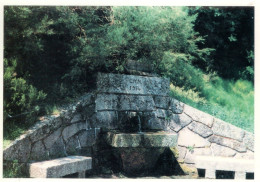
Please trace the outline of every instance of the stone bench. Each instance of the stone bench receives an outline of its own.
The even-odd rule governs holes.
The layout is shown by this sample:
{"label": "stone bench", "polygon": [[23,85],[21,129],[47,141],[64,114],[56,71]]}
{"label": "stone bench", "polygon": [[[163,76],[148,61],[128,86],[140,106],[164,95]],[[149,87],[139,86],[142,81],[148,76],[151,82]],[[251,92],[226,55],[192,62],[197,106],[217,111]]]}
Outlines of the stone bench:
{"label": "stone bench", "polygon": [[254,160],[238,159],[223,157],[202,156],[201,156],[196,156],[195,161],[195,165],[197,169],[205,169],[205,178],[214,179],[216,179],[216,172],[217,170],[226,171],[234,171],[235,173],[235,179],[246,179],[246,173],[254,173]]}
{"label": "stone bench", "polygon": [[91,157],[79,156],[69,156],[67,157],[51,160],[39,162],[31,163],[29,167],[30,175],[30,177],[35,178],[57,178],[72,174],[77,173],[79,178],[85,178],[85,171],[92,169],[92,159]]}

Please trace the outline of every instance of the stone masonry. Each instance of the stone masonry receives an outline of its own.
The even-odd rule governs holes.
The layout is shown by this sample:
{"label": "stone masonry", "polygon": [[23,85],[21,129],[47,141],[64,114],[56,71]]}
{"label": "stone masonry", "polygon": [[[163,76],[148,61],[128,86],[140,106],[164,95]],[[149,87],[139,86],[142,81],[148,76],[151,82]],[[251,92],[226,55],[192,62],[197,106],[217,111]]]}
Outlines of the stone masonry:
{"label": "stone masonry", "polygon": [[17,139],[6,148],[3,155],[4,163],[10,161],[16,160],[22,163],[28,163],[72,155],[79,155],[92,156],[91,150],[96,141],[101,130],[116,130],[129,127],[125,125],[126,118],[142,117],[141,130],[146,130],[165,131],[178,134],[177,148],[174,149],[178,162],[183,165],[194,166],[195,159],[196,155],[229,157],[241,159],[254,159],[254,134],[232,125],[194,108],[168,96],[169,88],[169,79],[152,76],[149,77],[145,76],[110,74],[99,73],[97,77],[97,90],[92,93],[88,93],[81,97],[77,102],[62,109],[58,115],[46,116],[42,117],[33,127]]}

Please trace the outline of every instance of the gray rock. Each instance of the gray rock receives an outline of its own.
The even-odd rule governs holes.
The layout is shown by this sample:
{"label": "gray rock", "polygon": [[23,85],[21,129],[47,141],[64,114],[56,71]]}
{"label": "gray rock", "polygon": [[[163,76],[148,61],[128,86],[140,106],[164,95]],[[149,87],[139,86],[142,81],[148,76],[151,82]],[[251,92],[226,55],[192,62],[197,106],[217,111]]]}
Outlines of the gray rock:
{"label": "gray rock", "polygon": [[214,156],[230,157],[234,157],[236,155],[236,151],[231,149],[227,147],[222,146],[214,143],[211,144],[211,149],[213,153]]}
{"label": "gray rock", "polygon": [[188,150],[186,155],[185,158],[184,162],[188,164],[195,164],[195,160],[196,156],[211,156],[212,154],[211,149],[209,148],[195,148],[191,150],[187,149]]}
{"label": "gray rock", "polygon": [[83,120],[82,116],[79,112],[78,114],[74,115],[73,119],[72,117],[71,123],[74,123],[79,122]]}
{"label": "gray rock", "polygon": [[95,97],[93,93],[87,93],[87,94],[83,96],[79,99],[82,106],[83,107],[94,104],[95,100]]}
{"label": "gray rock", "polygon": [[179,146],[190,147],[198,148],[203,147],[208,147],[210,146],[210,142],[209,142],[202,137],[197,134],[194,133],[187,128],[185,128],[180,131],[179,130],[178,144]]}
{"label": "gray rock", "polygon": [[82,130],[86,129],[86,123],[80,122],[81,123],[76,123],[66,127],[62,132],[62,135],[65,141],[69,140],[67,139],[69,138],[77,133]]}
{"label": "gray rock", "polygon": [[93,119],[92,127],[102,128],[109,129],[116,129],[117,127],[118,116],[116,112],[114,111],[99,111],[101,112],[97,112],[95,117],[97,118],[94,121]]}
{"label": "gray rock", "polygon": [[113,110],[118,110],[119,108],[119,100],[118,95],[112,94],[97,94],[96,101],[95,99],[96,107],[96,111]]}
{"label": "gray rock", "polygon": [[170,101],[170,110],[175,114],[181,114],[183,111],[184,107],[184,103],[181,102],[175,99],[171,98]]}
{"label": "gray rock", "polygon": [[37,122],[33,127],[29,129],[30,134],[29,135],[30,138],[32,142],[35,142],[42,139],[50,134],[51,130],[49,125],[50,121],[47,119],[45,119],[45,120]]}
{"label": "gray rock", "polygon": [[163,119],[158,118],[154,117],[152,117],[147,120],[145,121],[148,121],[144,124],[144,128],[148,130],[167,130],[167,122]]}
{"label": "gray rock", "polygon": [[237,153],[234,158],[241,159],[255,160],[254,159],[254,152],[248,150],[246,153]]}
{"label": "gray rock", "polygon": [[177,146],[178,154],[177,160],[179,161],[179,162],[184,160],[186,155],[187,151],[186,147]]}
{"label": "gray rock", "polygon": [[8,147],[3,151],[3,159],[7,161],[16,160],[18,160],[18,162],[27,162],[30,156],[31,146],[31,142],[27,136],[28,135],[22,135],[16,140]]}
{"label": "gray rock", "polygon": [[37,142],[32,145],[31,155],[30,156],[30,160],[34,160],[38,161],[39,160],[43,160],[48,159],[48,157],[47,150],[46,150],[44,145],[42,141],[41,140]]}
{"label": "gray rock", "polygon": [[216,135],[226,137],[237,140],[241,142],[243,141],[244,134],[245,134],[244,130],[241,129],[235,126],[225,122],[219,119],[215,119],[214,124],[212,128],[213,133]]}
{"label": "gray rock", "polygon": [[89,147],[94,145],[97,137],[100,131],[101,130],[99,130],[95,128],[91,129],[90,129],[80,132],[78,135],[81,147]]}
{"label": "gray rock", "polygon": [[50,149],[55,142],[60,138],[61,134],[61,132],[63,128],[60,128],[54,132],[43,140],[44,141],[44,145],[45,145],[47,149]]}
{"label": "gray rock", "polygon": [[208,127],[212,127],[213,121],[213,116],[210,115],[194,108],[188,105],[184,104],[184,113],[185,113],[189,116],[194,120],[202,123],[208,126]]}
{"label": "gray rock", "polygon": [[253,134],[249,132],[245,132],[245,137],[244,135],[243,141],[244,145],[250,150],[254,152],[254,134]]}
{"label": "gray rock", "polygon": [[152,96],[144,96],[126,95],[121,95],[120,97],[119,106],[119,110],[122,111],[139,111],[137,112],[146,111],[151,111],[155,110],[155,105]]}
{"label": "gray rock", "polygon": [[212,130],[209,127],[205,125],[194,121],[194,122],[191,123],[188,127],[190,130],[196,133],[205,138],[206,138],[213,134]]}
{"label": "gray rock", "polygon": [[164,119],[168,118],[168,114],[167,110],[162,109],[158,109],[155,111],[156,117]]}
{"label": "gray rock", "polygon": [[67,156],[67,154],[65,150],[65,145],[63,141],[62,137],[59,137],[51,147],[48,151],[49,151],[49,157],[53,159],[54,158],[62,157]]}
{"label": "gray rock", "polygon": [[74,155],[78,154],[80,149],[81,149],[81,146],[77,135],[73,135],[75,136],[70,137],[66,143],[65,142],[66,153],[69,155]]}
{"label": "gray rock", "polygon": [[192,122],[192,119],[190,117],[183,113],[184,114],[172,114],[169,119],[168,123],[168,127],[173,130],[173,131],[178,132],[183,128]]}
{"label": "gray rock", "polygon": [[81,113],[84,121],[85,120],[90,119],[95,113],[95,108],[96,110],[95,105],[96,104],[91,104],[93,105],[89,105],[85,107],[84,108],[82,112]]}
{"label": "gray rock", "polygon": [[192,154],[197,156],[198,155],[211,156],[212,154],[212,152],[210,148],[208,147],[206,148],[194,148],[193,153]]}
{"label": "gray rock", "polygon": [[168,96],[170,81],[169,83],[169,79],[156,77],[147,77],[131,75],[113,74],[107,74],[99,73],[98,76],[97,84],[97,88],[98,92],[107,93],[116,93],[131,94],[152,95],[157,95]]}
{"label": "gray rock", "polygon": [[190,164],[194,164],[195,163],[195,159],[194,161],[195,157],[195,156],[192,152],[188,151],[187,151],[184,161],[185,163]]}
{"label": "gray rock", "polygon": [[212,136],[208,139],[211,143],[214,143],[224,146],[231,148],[239,152],[246,152],[246,146],[242,143],[232,139],[227,138],[214,135]]}
{"label": "gray rock", "polygon": [[156,107],[159,108],[164,109],[168,109],[169,107],[170,97],[156,96],[154,96],[154,102]]}
{"label": "gray rock", "polygon": [[187,149],[188,150],[185,158],[184,162],[190,164],[194,164],[195,162],[196,155],[197,156],[211,156],[212,154],[212,153],[211,149],[207,147],[208,148],[195,148],[191,150]]}

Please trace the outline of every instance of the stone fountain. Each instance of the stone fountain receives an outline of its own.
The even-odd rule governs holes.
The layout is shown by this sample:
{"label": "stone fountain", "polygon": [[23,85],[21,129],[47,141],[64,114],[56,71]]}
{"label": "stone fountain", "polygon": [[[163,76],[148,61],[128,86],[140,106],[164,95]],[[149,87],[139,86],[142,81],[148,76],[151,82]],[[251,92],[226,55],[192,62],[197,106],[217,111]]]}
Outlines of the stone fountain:
{"label": "stone fountain", "polygon": [[[177,134],[174,132],[167,132],[167,125],[165,121],[172,113],[171,108],[175,107],[168,95],[170,82],[169,79],[157,77],[149,73],[149,66],[145,66],[141,63],[130,61],[127,65],[127,72],[138,74],[139,75],[112,74],[99,73],[97,77],[97,93],[95,103],[96,121],[94,122],[103,128],[102,137],[101,137],[104,142],[102,145],[107,145],[106,154],[111,152],[122,171],[129,175],[136,175],[153,171],[167,148],[177,146]],[[98,156],[103,156],[99,152]]]}

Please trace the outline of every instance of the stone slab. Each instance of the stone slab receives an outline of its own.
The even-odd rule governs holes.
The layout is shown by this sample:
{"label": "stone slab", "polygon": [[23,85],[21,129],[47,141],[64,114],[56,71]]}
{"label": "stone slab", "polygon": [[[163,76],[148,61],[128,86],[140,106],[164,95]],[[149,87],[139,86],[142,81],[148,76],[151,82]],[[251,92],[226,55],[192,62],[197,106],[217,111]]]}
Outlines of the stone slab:
{"label": "stone slab", "polygon": [[225,157],[221,157],[203,156],[196,156],[195,163],[196,167],[202,169],[211,169],[218,170],[233,171],[237,171],[254,172],[254,161],[252,160],[237,159]]}
{"label": "stone slab", "polygon": [[186,147],[183,147],[177,146],[178,154],[178,156],[175,156],[179,162],[184,160],[186,155],[187,151]]}
{"label": "stone slab", "polygon": [[236,171],[235,174],[235,180],[245,180],[246,178],[246,172],[242,171]]}
{"label": "stone slab", "polygon": [[199,147],[197,148],[202,147],[208,147],[210,146],[210,142],[209,142],[202,137],[197,134],[196,134],[188,129],[189,128],[185,128],[183,129],[179,132],[178,143],[179,146],[190,147],[195,147],[193,148]]}
{"label": "stone slab", "polygon": [[193,164],[195,163],[195,158],[197,155],[210,156],[212,155],[212,152],[210,148],[195,148],[191,150],[186,149],[188,150],[186,155],[185,158],[184,162],[186,163]]}
{"label": "stone slab", "polygon": [[241,142],[243,141],[244,134],[245,134],[244,130],[233,125],[216,118],[214,120],[214,125],[212,126],[212,130],[215,135],[226,137],[237,140]]}
{"label": "stone slab", "polygon": [[34,163],[30,164],[30,177],[35,178],[58,178],[67,175],[92,169],[92,159],[91,157],[77,156],[70,156],[62,158],[47,161],[39,162]]}
{"label": "stone slab", "polygon": [[118,148],[125,147],[145,147],[149,148],[154,147],[173,147],[177,145],[177,140],[178,136],[176,133],[162,132],[152,132],[132,133],[114,133],[108,132],[107,137],[107,143],[113,147],[120,147]]}
{"label": "stone slab", "polygon": [[191,123],[188,127],[190,130],[198,134],[204,138],[206,138],[213,134],[212,130],[207,126],[201,123],[195,121]]}
{"label": "stone slab", "polygon": [[157,77],[147,77],[131,75],[115,74],[110,73],[108,74],[103,73],[99,73],[97,79],[97,88],[98,92],[103,93],[114,93],[129,94],[150,95],[155,95],[168,96],[170,83],[169,79]]}
{"label": "stone slab", "polygon": [[211,149],[213,153],[214,156],[230,157],[234,157],[236,155],[236,151],[227,147],[222,146],[214,143],[211,144]]}
{"label": "stone slab", "polygon": [[82,130],[86,129],[86,123],[82,122],[78,123],[76,123],[66,127],[62,132],[62,135],[65,141],[69,140],[67,139],[69,138],[77,133]]}
{"label": "stone slab", "polygon": [[96,105],[96,109],[95,109],[96,111],[111,110],[118,110],[119,108],[119,98],[117,97],[121,97],[119,95],[111,94],[97,94],[96,100],[95,101]]}
{"label": "stone slab", "polygon": [[81,114],[79,113],[75,115],[74,115],[71,121],[71,123],[75,123],[78,122],[83,121],[83,118]]}
{"label": "stone slab", "polygon": [[65,145],[63,140],[62,137],[58,137],[60,138],[56,141],[55,142],[51,147],[48,152],[49,152],[49,156],[51,159],[59,157],[63,157],[67,156]]}
{"label": "stone slab", "polygon": [[175,99],[171,98],[170,101],[170,110],[175,114],[181,114],[183,111],[184,107],[184,103],[181,102]]}
{"label": "stone slab", "polygon": [[168,118],[168,111],[163,109],[158,109],[155,111],[156,117],[164,119]]}
{"label": "stone slab", "polygon": [[176,132],[178,132],[183,128],[192,122],[192,119],[184,113],[180,114],[173,114],[169,117],[168,126],[170,129]]}
{"label": "stone slab", "polygon": [[254,152],[254,134],[249,132],[245,132],[245,137],[244,135],[243,141],[244,145],[250,150]]}
{"label": "stone slab", "polygon": [[27,162],[30,156],[31,149],[31,145],[32,145],[30,140],[28,136],[27,138],[27,135],[22,135],[17,139],[8,147],[3,151],[3,159],[8,161],[13,160],[18,160],[18,162]]}
{"label": "stone slab", "polygon": [[249,150],[247,152],[243,153],[237,153],[234,158],[242,159],[246,159],[253,160],[254,158],[254,152],[253,152]]}
{"label": "stone slab", "polygon": [[96,129],[95,128],[93,129],[88,129],[79,133],[78,135],[81,147],[88,147],[92,146],[95,142],[97,134],[98,134]]}
{"label": "stone slab", "polygon": [[155,117],[152,117],[147,120],[147,123],[144,124],[144,128],[147,130],[167,130],[167,123],[165,119],[163,119]]}
{"label": "stone slab", "polygon": [[206,169],[205,172],[205,178],[208,179],[216,179],[216,170],[214,169]]}
{"label": "stone slab", "polygon": [[99,111],[101,112],[97,112],[94,116],[94,118],[92,122],[92,127],[102,128],[111,129],[116,129],[118,120],[118,115],[116,111]]}
{"label": "stone slab", "polygon": [[188,105],[184,104],[184,113],[185,113],[189,116],[194,120],[202,123],[208,126],[208,127],[212,127],[213,121],[213,116],[210,115],[206,113],[192,107]]}
{"label": "stone slab", "polygon": [[170,98],[171,97],[156,96],[154,96],[154,102],[156,107],[159,108],[163,109],[167,109],[169,108]]}
{"label": "stone slab", "polygon": [[55,131],[47,137],[44,139],[44,143],[47,149],[50,149],[52,146],[58,139],[61,135],[62,128],[59,128],[59,129]]}
{"label": "stone slab", "polygon": [[30,156],[30,160],[37,160],[35,161],[40,160],[47,159],[48,157],[47,150],[46,150],[44,145],[42,141],[41,140],[37,142],[32,145],[31,155]]}
{"label": "stone slab", "polygon": [[239,142],[235,140],[227,138],[214,135],[212,136],[208,139],[211,143],[215,143],[221,145],[231,148],[239,152],[246,152],[247,150],[245,145],[241,142]]}
{"label": "stone slab", "polygon": [[39,121],[32,127],[28,130],[28,134],[30,138],[30,139],[33,143],[44,138],[50,134],[50,133],[54,131],[60,127],[61,127],[63,121],[62,121],[61,117],[52,116],[50,117],[46,117],[43,121]]}
{"label": "stone slab", "polygon": [[122,111],[139,111],[137,112],[146,111],[151,111],[155,110],[155,105],[152,96],[144,96],[126,95],[122,95],[120,96],[119,105],[119,110]]}
{"label": "stone slab", "polygon": [[75,136],[70,137],[66,143],[65,142],[66,153],[69,155],[74,155],[78,153],[78,152],[81,148],[81,147],[78,136],[77,135],[73,135]]}

